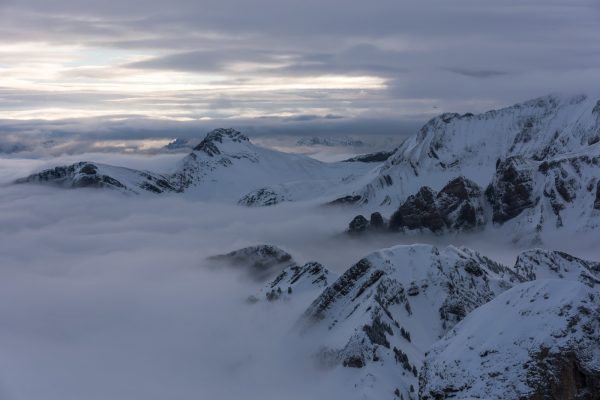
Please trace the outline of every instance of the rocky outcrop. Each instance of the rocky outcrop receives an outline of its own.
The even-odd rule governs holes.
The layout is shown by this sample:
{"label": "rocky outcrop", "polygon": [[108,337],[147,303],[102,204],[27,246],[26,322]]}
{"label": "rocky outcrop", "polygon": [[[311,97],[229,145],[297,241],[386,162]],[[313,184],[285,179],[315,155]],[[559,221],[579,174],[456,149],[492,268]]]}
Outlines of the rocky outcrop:
{"label": "rocky outcrop", "polygon": [[178,190],[170,182],[168,177],[163,175],[120,167],[115,167],[102,164],[87,162],[80,162],[67,166],[61,166],[39,172],[14,181],[18,184],[29,183],[38,183],[67,188],[106,188],[131,193],[149,192],[154,193],[173,192]]}
{"label": "rocky outcrop", "polygon": [[519,157],[514,157],[504,160],[499,160],[496,165],[496,172],[491,183],[487,188],[485,192],[488,200],[491,204],[493,209],[493,222],[501,224],[517,216],[526,209],[534,207],[539,200],[534,193],[534,181],[532,175],[531,170],[525,161]]}
{"label": "rocky outcrop", "polygon": [[246,275],[257,281],[265,281],[271,277],[279,273],[287,267],[295,265],[291,255],[285,251],[273,245],[260,245],[256,246],[252,246],[233,251],[226,254],[209,257],[208,260],[218,267],[227,266],[242,270]]}
{"label": "rocky outcrop", "polygon": [[596,185],[596,192],[594,204],[594,209],[599,210],[600,210],[600,180],[599,180]]}
{"label": "rocky outcrop", "polygon": [[362,215],[357,215],[349,224],[348,233],[353,234],[360,234],[364,233],[368,231],[373,232],[382,232],[386,230],[388,226],[380,212],[375,212],[370,215],[370,220],[368,220]]}
{"label": "rocky outcrop", "polygon": [[440,232],[445,226],[443,218],[437,206],[436,201],[437,193],[429,187],[422,187],[417,193],[408,197],[407,199],[390,218],[390,229],[393,230],[407,229],[411,230],[418,229],[428,229],[433,232]]}
{"label": "rocky outcrop", "polygon": [[357,215],[357,216],[353,218],[351,222],[349,223],[348,232],[354,234],[359,234],[365,232],[366,232],[369,227],[369,221],[362,215]]}
{"label": "rocky outcrop", "polygon": [[306,311],[299,323],[299,328],[306,335],[325,335],[327,346],[319,354],[319,359],[326,365],[340,365],[351,368],[366,368],[372,365],[383,366],[395,377],[394,383],[400,392],[407,396],[411,393],[410,386],[417,387],[417,372],[421,365],[422,355],[418,349],[426,349],[472,310],[490,300],[522,279],[508,268],[498,264],[469,249],[452,247],[438,248],[427,245],[397,246],[375,252],[360,260],[323,291]]}
{"label": "rocky outcrop", "polygon": [[427,229],[433,232],[440,232],[446,229],[455,231],[464,230],[470,230],[484,225],[485,219],[482,203],[482,192],[478,185],[462,176],[448,182],[439,193],[427,187],[422,187],[415,195],[409,196],[406,200],[391,217],[389,227],[393,231],[402,230]]}
{"label": "rocky outcrop", "polygon": [[577,281],[592,287],[600,284],[600,262],[589,261],[581,259],[560,251],[553,251],[541,249],[531,249],[519,254],[513,268],[516,272],[527,280],[548,279],[561,279]]}
{"label": "rocky outcrop", "polygon": [[208,133],[204,139],[194,148],[194,151],[203,152],[212,157],[221,154],[221,150],[218,145],[221,144],[226,140],[236,143],[249,142],[249,138],[237,130],[230,128],[218,128]]}
{"label": "rocky outcrop", "polygon": [[289,300],[299,294],[304,294],[307,292],[314,292],[316,296],[322,290],[329,285],[332,279],[336,279],[338,277],[321,264],[317,262],[309,262],[301,266],[293,265],[283,270],[277,277],[267,284],[263,290],[266,301]]}
{"label": "rocky outcrop", "polygon": [[[543,345],[538,349],[530,354],[531,358],[523,365],[528,371],[526,379],[527,384],[531,389],[530,394],[520,397],[529,400],[556,399],[577,400],[600,400],[600,369],[586,366],[586,357],[579,351],[573,351],[569,349],[563,349],[559,351],[554,351]],[[599,344],[596,338],[594,345]]]}
{"label": "rocky outcrop", "polygon": [[600,398],[600,297],[596,291],[578,282],[555,280],[539,280],[518,285],[469,314],[463,322],[450,332],[429,351],[420,374],[420,399],[428,400],[480,398],[504,400],[520,399],[527,400],[554,399],[576,400],[580,399],[595,400]]}
{"label": "rocky outcrop", "polygon": [[278,204],[283,202],[287,200],[284,194],[280,193],[276,190],[272,188],[268,187],[264,187],[253,191],[243,196],[238,202],[238,204],[248,207],[259,207],[270,206]]}
{"label": "rocky outcrop", "polygon": [[384,151],[366,154],[360,155],[350,158],[342,161],[344,162],[355,162],[372,163],[376,163],[383,162],[390,158],[394,154],[395,150],[390,151]]}
{"label": "rocky outcrop", "polygon": [[[367,183],[346,195],[360,197],[361,203],[380,206],[388,204],[397,208],[406,198],[406,194],[416,193],[424,182],[444,182],[456,175],[463,175],[483,187],[488,186],[496,172],[496,160],[507,160],[516,157],[534,164],[551,161],[569,155],[590,153],[599,142],[600,119],[596,111],[598,97],[581,96],[547,96],[517,104],[512,106],[475,115],[444,114],[431,119],[414,135],[407,139],[373,176]],[[390,186],[380,185],[381,179],[387,175],[394,183]]]}

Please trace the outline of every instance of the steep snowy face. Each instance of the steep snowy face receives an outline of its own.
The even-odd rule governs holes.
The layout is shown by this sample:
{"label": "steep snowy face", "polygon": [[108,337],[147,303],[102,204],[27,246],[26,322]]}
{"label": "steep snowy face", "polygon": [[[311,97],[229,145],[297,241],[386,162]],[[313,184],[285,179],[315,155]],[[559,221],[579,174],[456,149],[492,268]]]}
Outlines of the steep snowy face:
{"label": "steep snowy face", "polygon": [[172,180],[177,187],[195,197],[206,199],[215,199],[250,206],[274,205],[280,202],[314,198],[332,191],[339,193],[335,188],[345,188],[371,167],[360,163],[324,163],[302,155],[278,152],[252,144],[246,136],[233,129],[217,129],[207,134],[206,138],[183,160],[172,176]]}
{"label": "steep snowy face", "polygon": [[403,143],[396,152],[381,168],[374,180],[353,194],[360,197],[359,202],[374,206],[389,204],[395,207],[410,194],[417,192],[425,183],[438,191],[445,183],[458,176],[462,175],[484,187],[490,183],[495,172],[497,161],[517,156],[537,162],[548,161],[573,153],[587,152],[598,147],[600,140],[600,102],[594,98],[583,96],[564,98],[548,96],[501,109],[475,115],[444,114],[429,121],[418,133]]}
{"label": "steep snowy face", "polygon": [[[382,377],[377,386],[385,392],[392,393],[396,390],[408,397],[417,387],[417,371],[421,366],[424,353],[437,340],[473,309],[487,302],[522,279],[508,268],[498,264],[467,248],[448,247],[441,249],[428,245],[407,246],[398,246],[378,251],[359,261],[334,282],[313,302],[299,322],[299,327],[308,338],[315,334],[325,347],[318,356],[323,363],[353,368],[363,368],[359,374]],[[395,379],[387,379],[391,374]]]}
{"label": "steep snowy face", "polygon": [[592,287],[594,287],[600,284],[600,263],[596,262],[583,260],[566,253],[558,251],[552,251],[540,249],[532,249],[522,253],[518,256],[514,266],[514,271],[528,280],[545,279],[563,279],[567,280],[578,281]]}
{"label": "steep snowy face", "polygon": [[[434,232],[503,226],[503,233],[515,241],[543,242],[546,238],[556,234],[557,228],[571,233],[590,232],[600,226],[600,101],[583,96],[567,98],[549,96],[500,110],[477,115],[445,114],[428,122],[417,135],[404,142],[392,157],[381,167],[372,181],[359,190],[335,200],[335,204],[358,204],[370,211],[378,211],[391,216],[390,227],[394,230],[427,229]],[[480,187],[486,190],[471,190],[462,216],[455,214],[448,217],[436,198],[458,179],[462,179],[475,189]]]}
{"label": "steep snowy face", "polygon": [[253,298],[255,302],[264,297],[267,301],[288,301],[300,296],[305,297],[315,297],[334,280],[337,278],[337,275],[329,270],[321,264],[317,262],[309,262],[301,266],[297,265],[292,265],[286,268],[262,289],[258,296]]}
{"label": "steep snowy face", "polygon": [[597,399],[600,392],[600,293],[578,282],[561,280],[539,280],[518,285],[471,313],[428,352],[420,377],[420,398],[427,400],[482,398],[480,399]]}
{"label": "steep snowy face", "polygon": [[52,185],[67,188],[107,188],[129,193],[137,193],[148,192],[153,193],[174,192],[178,189],[171,184],[169,177],[159,174],[96,163],[86,162],[81,162],[67,166],[61,166],[39,172],[18,180],[14,183],[38,183]]}

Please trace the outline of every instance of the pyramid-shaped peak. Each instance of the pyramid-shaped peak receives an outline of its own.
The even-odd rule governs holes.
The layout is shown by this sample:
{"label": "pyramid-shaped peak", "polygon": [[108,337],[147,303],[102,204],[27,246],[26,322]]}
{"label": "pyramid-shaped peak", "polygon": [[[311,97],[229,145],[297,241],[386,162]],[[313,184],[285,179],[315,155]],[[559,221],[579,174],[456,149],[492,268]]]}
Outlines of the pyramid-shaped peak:
{"label": "pyramid-shaped peak", "polygon": [[226,142],[233,142],[238,143],[249,142],[249,138],[240,132],[232,128],[219,128],[209,132],[206,136],[194,149],[196,151],[203,151],[211,156],[221,153],[217,145]]}

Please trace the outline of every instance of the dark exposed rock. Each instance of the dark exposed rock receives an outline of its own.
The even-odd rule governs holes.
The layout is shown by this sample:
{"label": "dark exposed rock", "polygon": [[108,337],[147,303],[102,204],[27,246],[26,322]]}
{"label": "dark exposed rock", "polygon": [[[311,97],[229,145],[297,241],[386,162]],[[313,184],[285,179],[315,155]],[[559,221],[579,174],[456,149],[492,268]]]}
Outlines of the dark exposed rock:
{"label": "dark exposed rock", "polygon": [[294,262],[291,255],[278,247],[270,245],[259,245],[257,246],[252,246],[240,249],[226,254],[209,257],[208,259],[221,265],[227,265],[244,269],[248,276],[257,281],[263,281],[283,270],[284,268],[294,264]]}
{"label": "dark exposed rock", "polygon": [[221,154],[220,150],[216,143],[223,143],[223,139],[228,139],[234,142],[240,143],[245,141],[247,142],[249,141],[248,137],[244,135],[240,132],[234,129],[230,128],[220,128],[212,131],[208,133],[204,139],[194,148],[194,151],[200,151],[204,152],[210,156]]}
{"label": "dark exposed rock", "polygon": [[243,196],[238,202],[238,204],[249,207],[270,206],[278,204],[282,202],[286,201],[285,196],[279,193],[273,189],[268,187],[264,187],[253,191]]}
{"label": "dark exposed rock", "polygon": [[349,195],[334,200],[327,204],[332,205],[352,205],[360,203],[362,199],[362,196],[358,195]]}
{"label": "dark exposed rock", "polygon": [[348,232],[353,234],[362,233],[366,231],[369,226],[369,222],[363,215],[359,215],[355,217],[352,220],[349,225]]}
{"label": "dark exposed rock", "polygon": [[437,193],[428,187],[422,187],[416,194],[409,197],[390,218],[390,230],[398,230],[403,228],[412,229],[428,229],[434,232],[440,231],[445,225],[444,221],[440,213],[435,200]]}
{"label": "dark exposed rock", "polygon": [[[61,166],[39,172],[15,181],[16,184],[29,183],[40,183],[57,186],[65,188],[101,188],[118,189],[124,192],[131,193],[137,193],[139,188],[148,192],[157,193],[162,193],[166,191],[177,191],[166,176],[149,172],[129,169],[120,167],[112,167],[109,169],[99,163],[98,165],[88,162],[80,162],[67,166]],[[122,174],[134,177],[134,183],[128,182],[126,184],[112,176],[108,173],[117,175]]]}
{"label": "dark exposed rock", "polygon": [[564,252],[539,249],[531,249],[518,254],[513,270],[527,280],[532,281],[538,279],[555,279],[576,280],[588,286],[593,287],[600,284],[600,262],[586,260],[576,257]]}
{"label": "dark exposed rock", "polygon": [[352,234],[360,234],[364,233],[368,231],[372,232],[383,231],[385,230],[387,226],[385,221],[382,215],[378,212],[373,212],[370,217],[370,220],[368,220],[362,215],[357,215],[349,224],[348,232]]}
{"label": "dark exposed rock", "polygon": [[296,293],[304,293],[312,291],[318,292],[329,285],[329,279],[335,279],[336,275],[332,273],[320,263],[316,262],[309,262],[301,266],[293,264],[283,270],[272,280],[265,285],[261,291],[263,293],[252,297],[258,299],[264,296],[269,302],[280,300],[289,301]]}
{"label": "dark exposed rock", "polygon": [[67,166],[61,166],[39,172],[31,175],[27,177],[16,180],[15,183],[19,184],[24,183],[45,183],[58,186],[72,188],[81,188],[85,187],[94,188],[109,188],[122,189],[126,187],[118,180],[107,175],[98,174],[98,166],[87,162],[80,162]]}
{"label": "dark exposed rock", "polygon": [[344,162],[363,162],[367,163],[384,162],[394,154],[395,150],[390,151],[383,151],[356,156],[342,161]]}
{"label": "dark exposed rock", "polygon": [[356,356],[351,356],[343,360],[343,365],[344,367],[355,368],[361,368],[365,366],[365,362],[363,358]]}
{"label": "dark exposed rock", "polygon": [[369,226],[371,229],[380,230],[385,228],[385,222],[382,216],[379,212],[373,212],[370,217]]}
{"label": "dark exposed rock", "polygon": [[535,353],[531,355],[531,361],[528,365],[528,384],[534,391],[523,399],[530,400],[561,399],[576,400],[600,400],[600,371],[587,368],[581,359],[581,355],[573,351],[568,351],[560,353],[552,353],[547,347],[542,347]]}
{"label": "dark exposed rock", "polygon": [[596,188],[596,194],[594,204],[594,209],[600,210],[600,179],[597,183]]}
{"label": "dark exposed rock", "polygon": [[326,288],[320,296],[313,303],[309,309],[305,312],[304,317],[311,321],[317,321],[323,319],[328,308],[339,298],[346,296],[356,285],[357,281],[361,279],[372,268],[372,264],[366,259],[362,259],[351,267],[330,286]]}
{"label": "dark exposed rock", "polygon": [[417,194],[409,197],[390,218],[390,230],[409,229],[428,229],[435,233],[444,229],[461,230],[472,229],[484,224],[485,220],[482,205],[482,192],[478,185],[462,176],[449,181],[438,194],[428,187],[422,187]]}
{"label": "dark exposed rock", "polygon": [[385,335],[393,335],[393,332],[391,328],[387,323],[383,322],[380,318],[376,317],[372,321],[371,325],[367,324],[363,326],[363,330],[367,335],[367,336],[373,344],[377,344],[389,348],[390,344]]}
{"label": "dark exposed rock", "polygon": [[533,190],[533,179],[531,175],[531,171],[527,168],[524,161],[518,157],[512,157],[497,163],[495,175],[492,182],[487,188],[485,193],[493,209],[493,222],[501,224],[517,216],[526,209],[533,207],[537,204],[538,199],[534,197]]}
{"label": "dark exposed rock", "polygon": [[92,175],[97,173],[97,168],[95,165],[91,164],[86,164],[81,168],[80,172],[84,174]]}
{"label": "dark exposed rock", "polygon": [[458,177],[449,182],[440,192],[437,197],[438,206],[447,226],[454,230],[463,229],[471,229],[484,223],[483,210],[481,204],[482,198],[482,190],[477,184],[463,177]]}

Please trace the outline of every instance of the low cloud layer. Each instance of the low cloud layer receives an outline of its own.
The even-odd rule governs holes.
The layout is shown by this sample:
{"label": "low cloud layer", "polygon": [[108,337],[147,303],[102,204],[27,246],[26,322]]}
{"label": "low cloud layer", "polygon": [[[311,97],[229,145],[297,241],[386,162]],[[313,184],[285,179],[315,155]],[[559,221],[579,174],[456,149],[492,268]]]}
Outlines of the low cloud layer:
{"label": "low cloud layer", "polygon": [[[127,196],[114,192],[88,189],[68,190],[40,186],[10,185],[10,180],[47,164],[67,163],[71,158],[56,160],[4,159],[0,165],[0,317],[4,326],[0,333],[0,398],[10,400],[86,398],[93,400],[165,399],[186,400],[191,398],[248,399],[282,398],[295,399],[339,397],[353,399],[357,392],[346,382],[348,370],[318,370],[311,355],[320,345],[299,339],[292,327],[311,297],[292,302],[245,304],[246,296],[257,293],[257,285],[230,271],[207,270],[205,257],[264,242],[274,244],[290,252],[299,263],[315,260],[340,273],[372,250],[401,243],[425,242],[473,246],[499,262],[512,263],[518,250],[508,243],[479,236],[390,236],[354,239],[341,233],[355,211],[307,204],[291,204],[262,208],[247,208],[204,203],[177,196]],[[174,160],[168,157],[149,157],[105,153],[106,161],[156,170],[167,169]],[[558,248],[599,260],[597,250],[574,239],[570,244],[562,240]]]}
{"label": "low cloud layer", "polygon": [[[0,154],[35,158],[64,155],[72,155],[93,152],[110,152],[155,154],[165,151],[164,146],[173,139],[178,138],[200,141],[210,130],[222,127],[233,127],[247,135],[256,143],[291,151],[303,151],[295,147],[299,137],[348,138],[360,139],[366,145],[355,149],[340,149],[354,154],[395,148],[407,137],[418,131],[422,121],[367,118],[344,118],[333,115],[321,116],[303,114],[285,118],[272,118],[193,121],[181,122],[138,117],[118,118],[87,118],[51,121],[39,120],[0,120]],[[339,149],[327,149],[337,153]]]}

